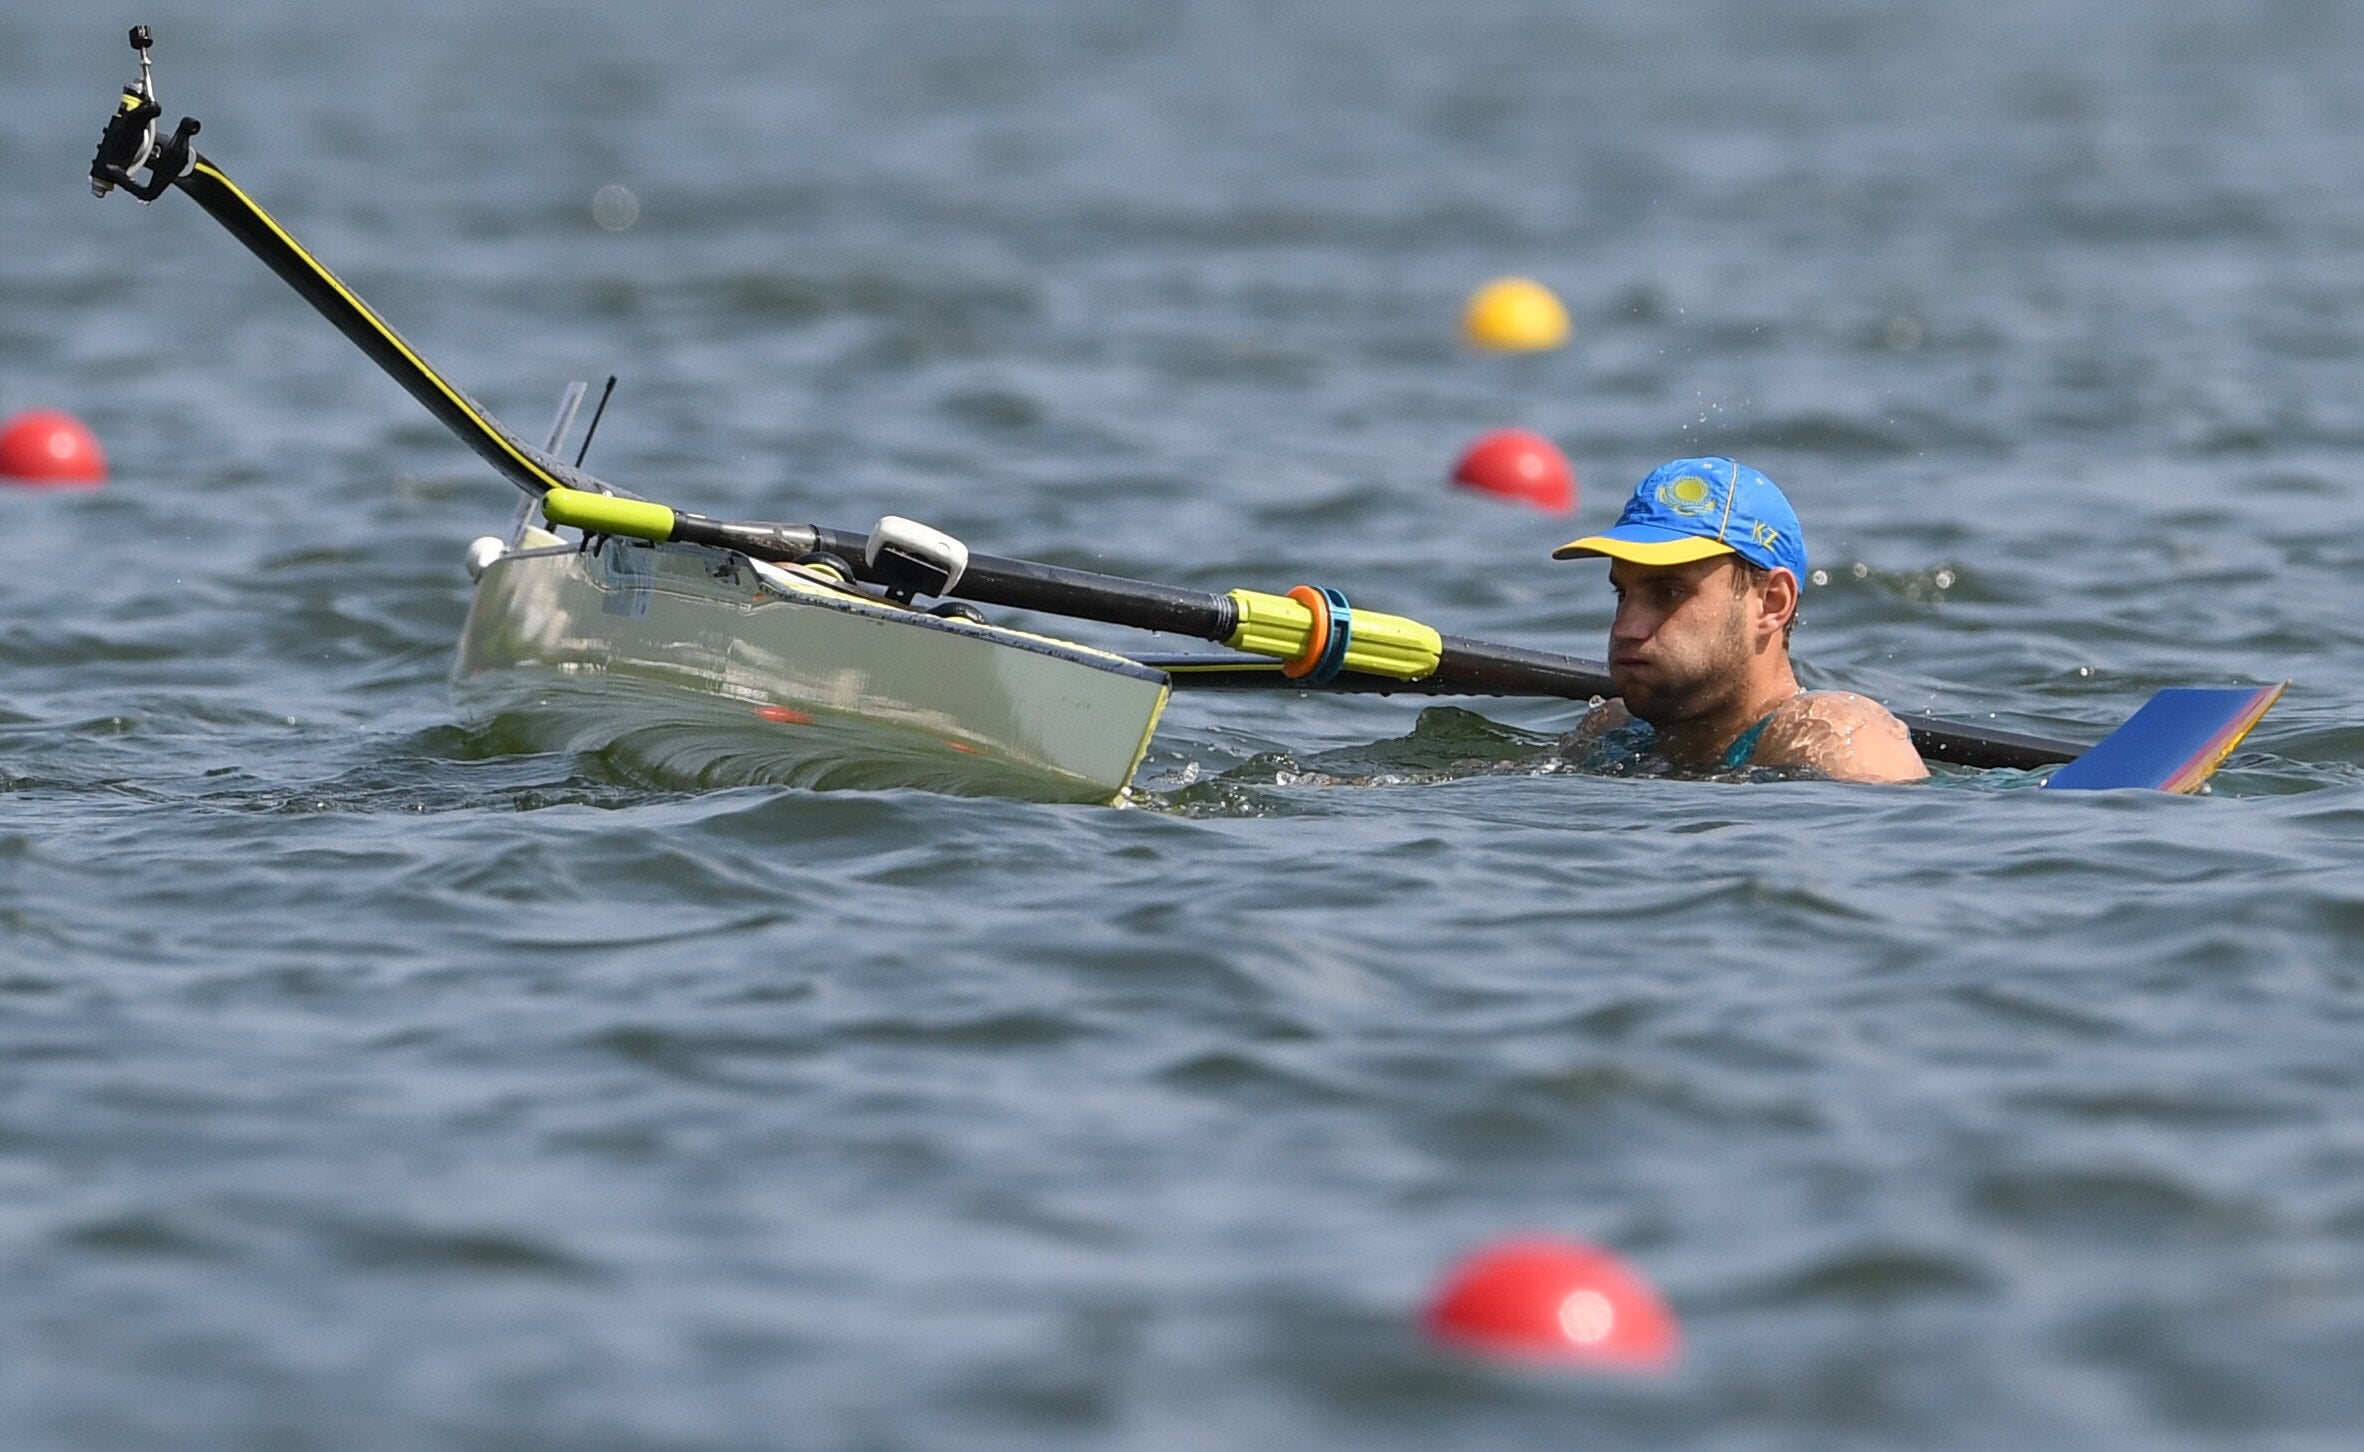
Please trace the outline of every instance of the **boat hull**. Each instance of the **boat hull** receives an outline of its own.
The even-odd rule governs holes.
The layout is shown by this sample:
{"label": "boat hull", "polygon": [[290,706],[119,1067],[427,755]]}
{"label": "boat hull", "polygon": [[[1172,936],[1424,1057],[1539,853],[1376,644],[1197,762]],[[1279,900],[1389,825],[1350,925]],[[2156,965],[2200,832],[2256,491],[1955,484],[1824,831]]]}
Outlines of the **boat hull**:
{"label": "boat hull", "polygon": [[1110,653],[1005,627],[937,617],[830,585],[807,572],[760,564],[726,550],[608,538],[590,553],[562,547],[509,553],[484,565],[451,676],[463,714],[522,733],[527,749],[620,752],[661,779],[701,785],[768,782],[810,786],[907,787],[1052,801],[1109,802],[1123,797],[1169,695],[1166,674]]}

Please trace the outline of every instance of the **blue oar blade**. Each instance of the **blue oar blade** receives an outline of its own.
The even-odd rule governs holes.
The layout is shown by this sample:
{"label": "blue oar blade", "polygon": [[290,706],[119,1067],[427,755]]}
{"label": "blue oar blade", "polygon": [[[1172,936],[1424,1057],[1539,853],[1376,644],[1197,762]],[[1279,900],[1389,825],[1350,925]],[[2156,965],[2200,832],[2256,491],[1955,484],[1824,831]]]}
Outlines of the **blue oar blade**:
{"label": "blue oar blade", "polygon": [[2140,788],[2179,793],[2195,792],[2272,706],[2289,683],[2260,688],[2171,688],[2159,691],[2128,720],[2091,749],[2055,772],[2043,785],[2051,789],[2084,790]]}

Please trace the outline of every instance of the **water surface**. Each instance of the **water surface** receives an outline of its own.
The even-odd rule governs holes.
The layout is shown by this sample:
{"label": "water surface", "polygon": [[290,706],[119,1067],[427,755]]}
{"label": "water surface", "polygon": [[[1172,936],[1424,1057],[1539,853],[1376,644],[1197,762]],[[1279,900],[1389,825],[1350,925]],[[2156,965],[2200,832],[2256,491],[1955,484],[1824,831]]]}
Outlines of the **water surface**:
{"label": "water surface", "polygon": [[[70,406],[105,438],[117,476],[94,495],[0,497],[14,566],[1,574],[0,1425],[23,1447],[1854,1447],[2346,1447],[2364,1416],[2363,691],[2357,685],[2364,266],[2363,32],[2349,6],[1518,3],[615,5],[364,9],[225,0],[155,11],[0,4],[0,408]],[[633,748],[545,756],[455,714],[443,679],[468,595],[459,552],[512,507],[487,473],[184,199],[91,202],[80,180],[140,19],[156,23],[165,107],[205,119],[204,147],[473,393],[533,434],[570,378],[623,375],[592,466],[697,511],[859,526],[896,511],[991,550],[1208,588],[1319,583],[1462,634],[1597,654],[1611,604],[1600,572],[1546,558],[1668,456],[1737,452],[1789,488],[1821,571],[1797,639],[1806,676],[1918,710],[2092,739],[2163,684],[2297,683],[2205,799],[2034,794],[2010,772],[1912,790],[1607,779],[1514,766],[1571,706],[1198,695],[1176,701],[1131,811],[688,780]],[[1437,1355],[1411,1329],[1430,1278],[1476,1241],[1538,1227],[1613,1244],[1667,1291],[1690,1337],[1681,1373],[1648,1384],[1512,1376]],[[1445,489],[1458,449],[1504,424],[1560,439],[1587,491],[1571,522]],[[1555,287],[1577,320],[1573,347],[1533,358],[1471,355],[1452,330],[1470,288],[1513,271]],[[605,187],[639,204],[622,231],[593,215]]]}

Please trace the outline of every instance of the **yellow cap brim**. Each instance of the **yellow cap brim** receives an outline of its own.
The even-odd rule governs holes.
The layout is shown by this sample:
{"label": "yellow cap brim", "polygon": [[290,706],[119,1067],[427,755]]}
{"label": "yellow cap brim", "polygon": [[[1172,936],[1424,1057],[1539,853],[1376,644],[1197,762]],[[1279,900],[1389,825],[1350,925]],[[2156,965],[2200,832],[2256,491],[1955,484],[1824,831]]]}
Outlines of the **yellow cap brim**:
{"label": "yellow cap brim", "polygon": [[1713,539],[1688,537],[1659,542],[1639,542],[1601,535],[1579,538],[1553,551],[1552,558],[1559,559],[1600,556],[1651,566],[1683,564],[1736,552],[1729,545]]}

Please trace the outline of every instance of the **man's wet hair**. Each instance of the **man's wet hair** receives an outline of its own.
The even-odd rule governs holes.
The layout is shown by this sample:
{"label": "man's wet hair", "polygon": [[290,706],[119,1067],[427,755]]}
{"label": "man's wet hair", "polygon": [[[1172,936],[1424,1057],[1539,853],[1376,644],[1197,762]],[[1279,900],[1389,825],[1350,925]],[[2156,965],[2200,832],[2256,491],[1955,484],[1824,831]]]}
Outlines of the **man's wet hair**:
{"label": "man's wet hair", "polygon": [[[1762,588],[1769,578],[1772,571],[1735,555],[1735,594],[1744,594]],[[1784,647],[1788,648],[1800,612],[1794,609],[1791,616],[1785,624],[1784,633]]]}

